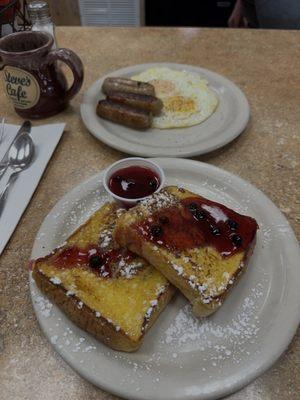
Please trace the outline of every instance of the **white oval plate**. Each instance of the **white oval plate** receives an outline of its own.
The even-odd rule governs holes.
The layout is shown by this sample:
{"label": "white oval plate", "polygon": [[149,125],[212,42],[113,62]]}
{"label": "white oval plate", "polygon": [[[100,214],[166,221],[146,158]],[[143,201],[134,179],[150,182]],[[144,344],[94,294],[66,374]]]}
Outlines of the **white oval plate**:
{"label": "white oval plate", "polygon": [[[58,308],[41,295],[31,278],[30,286],[34,308],[42,329],[57,351],[74,370],[91,382],[107,391],[131,400],[185,400],[214,399],[230,393],[244,386],[271,366],[289,344],[298,326],[300,302],[300,277],[298,245],[292,230],[283,215],[265,195],[250,184],[231,174],[208,164],[187,160],[162,158],[154,160],[164,168],[168,184],[181,185],[211,199],[221,202],[238,211],[255,217],[260,225],[255,251],[246,272],[218,312],[209,318],[200,320],[195,319],[186,300],[178,294],[148,333],[141,348],[135,353],[123,353],[111,350],[74,325]],[[53,209],[43,222],[33,247],[32,259],[44,255],[63,242],[70,233],[107,199],[102,183],[102,172],[70,191]]]}
{"label": "white oval plate", "polygon": [[[189,157],[207,153],[223,146],[233,140],[246,128],[250,115],[249,104],[243,92],[231,81],[211,71],[194,66],[171,63],[153,63],[133,66],[121,69],[113,72],[93,83],[85,94],[81,107],[81,117],[88,130],[97,138],[109,146],[130,154],[149,157]],[[160,67],[165,66],[173,69],[184,70],[197,73],[207,80],[211,88],[216,92],[219,99],[219,104],[216,110],[208,119],[197,125],[186,128],[161,130],[152,128],[145,131],[139,131],[116,124],[100,118],[96,115],[96,107],[99,100],[105,96],[100,92],[103,81],[107,76],[115,76],[130,77],[152,67]]]}

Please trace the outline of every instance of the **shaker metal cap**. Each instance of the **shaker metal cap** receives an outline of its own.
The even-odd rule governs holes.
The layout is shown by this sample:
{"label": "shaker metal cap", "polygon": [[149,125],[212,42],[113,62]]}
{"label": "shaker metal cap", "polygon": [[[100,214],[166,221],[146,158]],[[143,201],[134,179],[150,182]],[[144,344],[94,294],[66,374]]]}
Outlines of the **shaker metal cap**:
{"label": "shaker metal cap", "polygon": [[47,2],[42,0],[33,0],[35,1],[31,1],[28,5],[28,13],[31,20],[33,22],[47,18],[50,18],[50,11],[49,6]]}

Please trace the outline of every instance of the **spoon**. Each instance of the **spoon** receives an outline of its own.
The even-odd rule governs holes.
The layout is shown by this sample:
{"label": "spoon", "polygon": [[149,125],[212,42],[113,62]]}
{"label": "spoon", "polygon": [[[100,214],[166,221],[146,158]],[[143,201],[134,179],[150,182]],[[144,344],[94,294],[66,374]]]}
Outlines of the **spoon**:
{"label": "spoon", "polygon": [[[12,146],[19,136],[25,134],[30,134],[31,130],[31,122],[28,120],[27,120],[23,122],[23,123],[20,127],[11,145]],[[0,162],[0,180],[9,167],[8,156],[10,148],[9,148]],[[4,126],[5,128],[5,123]]]}
{"label": "spoon", "polygon": [[34,144],[31,138],[28,134],[24,134],[19,136],[9,150],[8,156],[9,166],[12,170],[12,172],[4,189],[0,195],[0,217],[4,208],[6,197],[10,186],[20,172],[27,168],[31,164],[34,154]]}

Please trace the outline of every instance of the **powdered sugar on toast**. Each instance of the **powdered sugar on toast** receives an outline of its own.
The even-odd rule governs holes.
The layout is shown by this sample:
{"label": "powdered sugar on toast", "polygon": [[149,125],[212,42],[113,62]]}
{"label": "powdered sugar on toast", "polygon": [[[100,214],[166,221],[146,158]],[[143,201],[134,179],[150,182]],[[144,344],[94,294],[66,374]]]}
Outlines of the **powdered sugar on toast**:
{"label": "powdered sugar on toast", "polygon": [[161,209],[170,207],[175,205],[179,203],[178,199],[172,194],[168,192],[169,191],[163,189],[163,190],[148,197],[141,201],[139,204],[143,211],[147,210],[147,213],[151,213],[157,211]]}

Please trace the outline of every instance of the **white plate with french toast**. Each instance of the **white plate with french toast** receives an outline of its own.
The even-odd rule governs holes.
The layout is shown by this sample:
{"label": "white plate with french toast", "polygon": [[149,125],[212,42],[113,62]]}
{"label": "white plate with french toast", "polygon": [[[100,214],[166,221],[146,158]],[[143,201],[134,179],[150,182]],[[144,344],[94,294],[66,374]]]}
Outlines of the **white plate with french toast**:
{"label": "white plate with french toast", "polygon": [[233,82],[218,74],[200,67],[173,63],[151,63],[132,66],[115,71],[94,82],[85,94],[81,107],[81,117],[88,130],[97,138],[106,144],[123,152],[145,157],[190,157],[210,152],[227,144],[243,132],[250,118],[250,111],[248,102],[243,92]]}
{"label": "white plate with french toast", "polygon": [[[59,201],[43,222],[33,247],[32,257],[47,280],[35,276],[43,294],[31,277],[30,284],[33,305],[42,330],[55,349],[72,368],[90,382],[114,394],[131,400],[214,399],[236,391],[261,374],[275,362],[289,344],[299,324],[300,293],[299,248],[293,232],[284,216],[264,194],[247,182],[227,172],[208,164],[187,160],[162,158],[154,160],[164,169],[167,187],[159,197],[128,211],[117,211],[115,205],[104,205],[109,199],[103,187],[103,173],[97,174],[71,191]],[[189,303],[178,291],[172,296],[168,283],[159,272],[164,272],[175,285],[172,275],[160,269],[157,260],[167,256],[162,242],[167,240],[157,226],[157,217],[165,231],[175,214],[146,216],[151,223],[155,220],[155,230],[151,229],[151,247],[133,246],[136,242],[131,230],[126,228],[130,219],[136,217],[137,207],[151,206],[159,202],[165,207],[170,197],[188,198],[187,209],[182,210],[187,217],[202,220],[199,200],[204,204],[208,214],[216,202],[228,207],[220,207],[225,214],[230,209],[247,216],[245,222],[256,230],[253,220],[258,222],[255,248],[246,269],[236,285],[232,284],[237,276],[235,273],[221,275],[234,287],[230,292],[222,286],[212,302],[205,294],[206,288],[200,287],[201,307],[192,292],[185,293],[192,303],[194,311],[199,315],[209,314],[219,308],[215,313],[205,318],[196,318]],[[108,231],[117,220],[113,237],[134,252],[134,261],[123,254],[119,269],[113,277],[124,279],[114,297],[111,292],[112,280],[100,280],[88,270],[69,273],[68,259],[74,260],[74,245],[81,247],[80,253],[75,254],[81,264],[89,253],[91,269],[98,261],[96,251],[90,244],[97,238],[99,247],[110,245],[112,237]],[[236,246],[241,246],[246,237],[237,238],[238,226],[244,224],[240,215],[230,211],[232,216],[226,226]],[[181,262],[194,262],[176,251],[176,262],[171,262],[179,278],[184,276],[185,267]],[[176,234],[171,237],[182,245],[182,227],[179,223]],[[206,258],[214,268],[213,260],[218,260],[218,254],[206,252]],[[243,268],[245,258],[235,259],[235,272]],[[216,247],[224,252],[231,251],[221,240]],[[147,234],[149,227],[137,222],[137,227]],[[102,278],[110,274],[102,262]],[[206,278],[208,283],[217,278],[211,268],[212,274]],[[147,320],[140,320],[137,316],[146,311]],[[249,249],[254,242],[252,235],[244,251]],[[185,292],[183,281],[178,281],[178,287]],[[93,336],[98,325],[99,330],[98,340]],[[157,258],[150,252],[158,247]],[[145,331],[143,342],[138,331]],[[100,297],[87,295],[98,291]],[[219,233],[214,226],[213,234],[219,237]],[[190,283],[191,290],[195,288],[195,280]],[[105,224],[99,235],[98,226]],[[142,247],[144,259],[139,259]],[[193,256],[203,256],[197,250]],[[48,296],[60,304],[60,309]],[[99,305],[104,312],[95,311]],[[66,268],[63,272],[59,269],[62,264]],[[119,325],[113,324],[114,319],[119,320]],[[226,267],[230,273],[231,261]],[[113,350],[109,347],[119,348],[124,351]],[[156,268],[151,271],[150,261]],[[225,268],[219,259],[218,265]],[[77,323],[72,323],[66,314]],[[131,329],[133,324],[139,329]]]}

